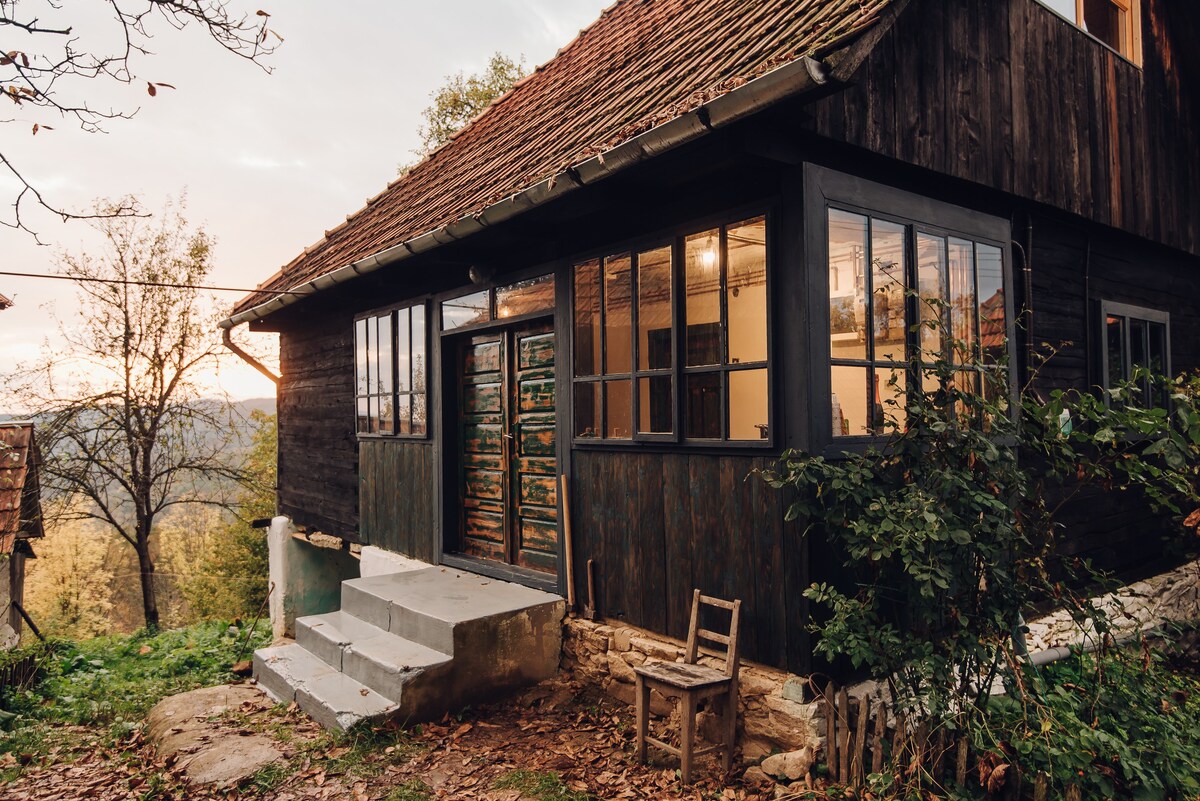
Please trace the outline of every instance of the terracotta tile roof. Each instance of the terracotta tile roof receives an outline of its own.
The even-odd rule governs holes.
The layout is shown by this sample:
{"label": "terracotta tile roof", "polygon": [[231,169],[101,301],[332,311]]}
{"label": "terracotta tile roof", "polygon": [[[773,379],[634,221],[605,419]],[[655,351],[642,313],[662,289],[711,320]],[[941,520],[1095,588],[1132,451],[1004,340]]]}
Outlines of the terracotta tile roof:
{"label": "terracotta tile roof", "polygon": [[[691,110],[769,70],[805,56],[825,54],[869,27],[891,0],[620,0],[553,58],[521,82],[446,143],[266,281],[259,288],[282,291],[464,217]],[[241,312],[270,298],[257,292],[239,302],[234,312]]]}
{"label": "terracotta tile roof", "polygon": [[42,537],[40,518],[40,503],[37,497],[37,470],[39,459],[32,423],[0,423],[0,554],[10,554],[17,538]]}

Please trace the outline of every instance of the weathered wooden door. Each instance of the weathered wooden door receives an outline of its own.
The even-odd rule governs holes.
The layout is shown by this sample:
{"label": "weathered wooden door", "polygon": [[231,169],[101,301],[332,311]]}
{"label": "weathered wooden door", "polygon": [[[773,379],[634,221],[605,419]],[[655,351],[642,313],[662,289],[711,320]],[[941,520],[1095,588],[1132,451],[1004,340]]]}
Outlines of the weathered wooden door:
{"label": "weathered wooden door", "polygon": [[555,424],[555,359],[553,330],[546,326],[519,328],[472,337],[460,347],[459,435],[461,548],[464,553],[545,572],[556,573],[558,544]]}

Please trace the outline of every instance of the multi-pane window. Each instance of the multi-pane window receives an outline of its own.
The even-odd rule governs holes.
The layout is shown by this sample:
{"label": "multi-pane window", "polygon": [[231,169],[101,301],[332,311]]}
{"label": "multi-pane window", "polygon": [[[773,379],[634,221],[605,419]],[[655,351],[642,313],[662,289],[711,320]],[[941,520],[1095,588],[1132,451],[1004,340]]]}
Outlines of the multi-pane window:
{"label": "multi-pane window", "polygon": [[574,267],[574,429],[576,438],[658,440],[763,441],[769,437],[768,419],[766,219],[757,218],[696,233],[662,245],[585,261]]}
{"label": "multi-pane window", "polygon": [[361,434],[394,435],[424,437],[427,432],[427,396],[426,392],[427,360],[426,308],[423,304],[358,319],[355,324],[357,432]]}
{"label": "multi-pane window", "polygon": [[544,275],[443,301],[441,305],[442,331],[448,331],[471,325],[551,311],[554,306],[555,284],[553,275]]}
{"label": "multi-pane window", "polygon": [[1128,59],[1140,64],[1140,0],[1039,0],[1044,4]]}
{"label": "multi-pane window", "polygon": [[925,364],[943,360],[957,366],[956,381],[962,391],[979,392],[1007,382],[986,380],[987,372],[1004,370],[1007,332],[1003,252],[997,245],[928,229],[911,222],[880,217],[831,207],[828,211],[829,330],[831,394],[831,434],[835,437],[884,435],[887,416],[901,417],[909,390],[908,364],[917,354]]}
{"label": "multi-pane window", "polygon": [[[1166,407],[1168,400],[1167,391],[1154,381],[1154,377],[1169,375],[1170,368],[1169,316],[1166,312],[1104,301],[1101,309],[1104,326],[1102,386],[1110,390],[1121,382],[1137,379],[1145,404],[1150,407]],[[1144,368],[1144,374],[1138,375],[1139,368]]]}

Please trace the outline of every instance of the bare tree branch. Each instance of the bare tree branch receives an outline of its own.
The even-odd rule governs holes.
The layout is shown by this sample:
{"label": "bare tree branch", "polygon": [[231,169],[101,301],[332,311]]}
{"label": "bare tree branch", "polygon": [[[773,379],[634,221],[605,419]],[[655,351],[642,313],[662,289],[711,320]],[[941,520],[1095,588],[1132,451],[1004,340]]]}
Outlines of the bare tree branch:
{"label": "bare tree branch", "polygon": [[[78,283],[80,302],[75,320],[60,320],[61,351],[49,354],[45,363],[18,375],[18,392],[41,423],[44,490],[70,501],[61,505],[71,516],[100,520],[132,546],[137,555],[142,578],[143,609],[148,627],[159,623],[151,546],[161,512],[184,503],[232,507],[231,491],[251,478],[229,458],[244,427],[228,401],[201,398],[196,378],[216,365],[220,350],[207,298],[197,290],[151,285],[156,281],[195,287],[202,284],[211,266],[212,240],[202,229],[190,229],[180,210],[170,208],[153,223],[137,216],[103,216],[105,209],[124,208],[141,211],[132,198],[96,207],[101,215],[95,223],[107,241],[104,253],[63,257],[62,274],[82,278],[114,278],[122,283]],[[63,386],[63,375],[71,376],[70,386]]]}
{"label": "bare tree branch", "polygon": [[[132,118],[138,109],[106,108],[93,105],[96,89],[104,83],[131,84],[145,79],[148,96],[155,97],[161,88],[174,88],[170,84],[138,77],[141,58],[153,55],[149,47],[154,38],[152,26],[156,21],[175,31],[196,26],[223,51],[270,71],[264,61],[283,41],[268,25],[271,16],[260,9],[252,14],[233,11],[230,0],[106,0],[102,5],[109,10],[107,27],[93,24],[85,32],[70,22],[71,10],[56,0],[0,0],[0,94],[30,118],[2,120],[5,125],[27,124],[34,136],[66,120],[88,132],[103,132],[108,121]],[[9,155],[0,151],[0,163],[16,180],[19,187],[8,217],[0,217],[0,225],[34,234],[22,212],[24,207],[38,206],[65,220],[96,218],[95,214],[67,210],[48,200],[17,168]],[[133,209],[114,207],[105,212],[116,217],[132,213]]]}

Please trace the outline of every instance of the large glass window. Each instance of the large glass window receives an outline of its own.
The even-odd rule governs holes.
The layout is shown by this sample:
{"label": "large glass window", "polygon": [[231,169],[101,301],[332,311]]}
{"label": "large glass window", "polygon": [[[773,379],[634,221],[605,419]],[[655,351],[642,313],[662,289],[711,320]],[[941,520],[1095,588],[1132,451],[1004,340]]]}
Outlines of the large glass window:
{"label": "large glass window", "polygon": [[[1114,389],[1120,382],[1138,379],[1142,402],[1149,407],[1166,407],[1169,399],[1166,389],[1154,381],[1155,377],[1169,376],[1170,368],[1169,316],[1166,312],[1105,301],[1101,307],[1105,335],[1101,338],[1102,354],[1102,385],[1104,389]],[[1150,374],[1138,376],[1139,368]]]}
{"label": "large glass window", "polygon": [[933,231],[915,223],[845,209],[829,208],[827,216],[828,254],[831,436],[836,437],[884,435],[888,418],[902,421],[911,381],[907,364],[915,355],[928,362],[947,360],[960,367],[956,374],[960,390],[977,392],[996,383],[981,380],[983,371],[1004,369],[1007,333],[1003,251],[995,244]]}
{"label": "large glass window", "polygon": [[355,323],[356,381],[356,428],[359,434],[393,435],[422,437],[427,434],[427,342],[425,305],[421,304],[358,319]]}
{"label": "large glass window", "polygon": [[588,260],[574,266],[574,431],[577,438],[656,440],[763,441],[769,439],[767,342],[766,219],[761,217],[698,232],[655,247]]}

